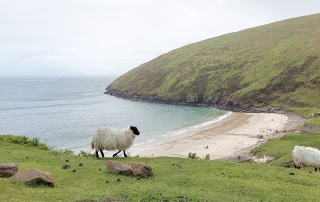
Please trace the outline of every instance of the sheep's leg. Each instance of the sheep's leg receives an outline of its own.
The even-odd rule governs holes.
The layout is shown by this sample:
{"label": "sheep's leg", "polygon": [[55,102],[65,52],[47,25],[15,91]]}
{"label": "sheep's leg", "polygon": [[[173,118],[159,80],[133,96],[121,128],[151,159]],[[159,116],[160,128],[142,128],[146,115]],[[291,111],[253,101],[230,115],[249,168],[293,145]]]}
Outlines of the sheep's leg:
{"label": "sheep's leg", "polygon": [[100,152],[103,158],[104,158],[104,155],[103,150],[100,150]]}
{"label": "sheep's leg", "polygon": [[118,152],[113,155],[113,158],[119,153],[122,151],[120,149]]}
{"label": "sheep's leg", "polygon": [[295,163],[294,164],[295,169],[297,169],[297,167]]}
{"label": "sheep's leg", "polygon": [[125,150],[123,150],[124,156],[127,157],[126,152],[125,154]]}
{"label": "sheep's leg", "polygon": [[99,159],[98,151],[96,151],[96,157]]}
{"label": "sheep's leg", "polygon": [[315,171],[317,171],[317,168],[315,168]]}

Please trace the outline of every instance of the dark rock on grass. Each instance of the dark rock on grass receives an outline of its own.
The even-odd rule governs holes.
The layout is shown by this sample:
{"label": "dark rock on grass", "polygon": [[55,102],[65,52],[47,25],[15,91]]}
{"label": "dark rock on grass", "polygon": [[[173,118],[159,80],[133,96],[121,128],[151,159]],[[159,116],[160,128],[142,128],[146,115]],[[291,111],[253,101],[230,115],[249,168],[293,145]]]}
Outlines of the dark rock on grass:
{"label": "dark rock on grass", "polygon": [[10,177],[17,173],[18,171],[18,165],[14,163],[0,163],[0,177]]}
{"label": "dark rock on grass", "polygon": [[84,164],[80,163],[79,166],[82,166]]}
{"label": "dark rock on grass", "polygon": [[248,162],[252,162],[252,160],[246,157],[242,156],[236,156],[238,157],[234,157],[227,159],[227,161],[240,162],[238,163]]}
{"label": "dark rock on grass", "polygon": [[53,179],[50,173],[44,172],[40,170],[35,169],[32,169],[20,172],[19,172],[9,178],[14,181],[23,181],[27,183],[28,184],[37,185],[54,186]]}
{"label": "dark rock on grass", "polygon": [[63,164],[62,169],[66,169],[70,168],[70,165],[64,165]]}
{"label": "dark rock on grass", "polygon": [[294,175],[294,173],[292,172],[290,172],[289,175]]}

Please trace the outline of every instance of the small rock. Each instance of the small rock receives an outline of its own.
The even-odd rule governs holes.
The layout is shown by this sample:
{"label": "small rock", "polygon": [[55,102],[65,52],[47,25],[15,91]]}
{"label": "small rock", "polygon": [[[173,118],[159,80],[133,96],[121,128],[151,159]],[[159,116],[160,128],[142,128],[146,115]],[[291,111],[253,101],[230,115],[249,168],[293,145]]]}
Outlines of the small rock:
{"label": "small rock", "polygon": [[128,176],[132,176],[134,174],[133,171],[130,166],[124,165],[114,161],[109,160],[108,162],[107,160],[106,171],[110,173],[124,175]]}
{"label": "small rock", "polygon": [[18,165],[14,163],[0,163],[0,177],[10,177],[17,173],[18,171]]}
{"label": "small rock", "polygon": [[294,175],[294,173],[292,172],[290,172],[289,175]]}
{"label": "small rock", "polygon": [[82,166],[84,164],[80,163],[79,166]]}
{"label": "small rock", "polygon": [[256,137],[259,139],[263,139],[263,135],[257,135]]}
{"label": "small rock", "polygon": [[76,169],[74,169],[73,172],[76,172]]}
{"label": "small rock", "polygon": [[119,178],[116,180],[119,182],[122,180]]}
{"label": "small rock", "polygon": [[19,172],[12,176],[10,179],[16,181],[23,181],[27,183],[34,184],[38,185],[43,184],[47,186],[54,186],[53,181],[53,179],[50,173],[44,172],[40,170],[35,169],[32,169],[20,172]]}
{"label": "small rock", "polygon": [[308,125],[301,131],[304,133],[309,133],[313,132],[314,128],[312,125]]}
{"label": "small rock", "polygon": [[70,165],[64,165],[63,164],[62,169],[65,169],[70,168]]}
{"label": "small rock", "polygon": [[[133,171],[133,173],[141,178],[143,178],[148,177],[153,175],[153,172],[151,167],[147,165],[143,164],[136,163],[132,162],[133,163],[129,163],[129,164],[131,167]],[[177,165],[178,167],[178,164]]]}
{"label": "small rock", "polygon": [[252,159],[246,158],[248,157],[240,156],[236,156],[238,157],[234,157],[227,159],[227,161],[231,161],[241,163],[248,162],[252,162]]}
{"label": "small rock", "polygon": [[281,166],[284,167],[289,168],[291,166],[289,164],[285,163]]}

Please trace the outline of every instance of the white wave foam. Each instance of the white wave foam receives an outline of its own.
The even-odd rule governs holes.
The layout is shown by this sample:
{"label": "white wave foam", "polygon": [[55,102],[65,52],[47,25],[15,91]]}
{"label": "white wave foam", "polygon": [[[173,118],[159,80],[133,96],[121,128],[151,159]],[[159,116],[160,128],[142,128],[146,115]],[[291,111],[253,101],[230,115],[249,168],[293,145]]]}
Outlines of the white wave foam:
{"label": "white wave foam", "polygon": [[158,137],[154,139],[150,139],[146,141],[144,141],[140,143],[135,144],[132,146],[138,146],[147,145],[149,146],[154,143],[158,144],[157,143],[165,141],[169,139],[171,140],[182,137],[190,135],[195,132],[207,129],[211,127],[218,122],[226,118],[232,114],[232,112],[226,112],[226,113],[220,116],[219,116],[212,120],[208,121],[195,125],[180,129],[181,130],[172,131],[161,134],[157,136]]}
{"label": "white wave foam", "polygon": [[232,112],[228,112],[225,114],[220,116],[215,118],[215,119],[208,121],[192,126],[187,127],[187,128],[182,130],[182,131],[175,132],[175,134],[179,134],[187,132],[192,132],[192,131],[205,129],[210,127],[214,124],[215,124],[220,121],[226,118],[232,114]]}
{"label": "white wave foam", "polygon": [[143,145],[148,144],[155,141],[155,139],[149,139],[145,141],[140,143],[133,144],[133,147],[139,146]]}

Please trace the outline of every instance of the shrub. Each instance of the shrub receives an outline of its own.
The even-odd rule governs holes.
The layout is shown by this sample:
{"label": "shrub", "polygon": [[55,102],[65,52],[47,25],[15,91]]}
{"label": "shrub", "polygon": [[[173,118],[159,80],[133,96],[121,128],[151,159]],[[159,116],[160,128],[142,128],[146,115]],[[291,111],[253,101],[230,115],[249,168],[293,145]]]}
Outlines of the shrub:
{"label": "shrub", "polygon": [[193,159],[198,159],[199,161],[200,157],[196,156],[196,153],[189,152],[188,157],[188,158]]}
{"label": "shrub", "polygon": [[0,141],[5,142],[16,144],[24,145],[29,146],[37,147],[37,148],[45,150],[49,150],[50,149],[46,144],[42,143],[40,143],[38,138],[34,138],[30,140],[27,136],[23,135],[24,136],[5,135],[0,135]]}

